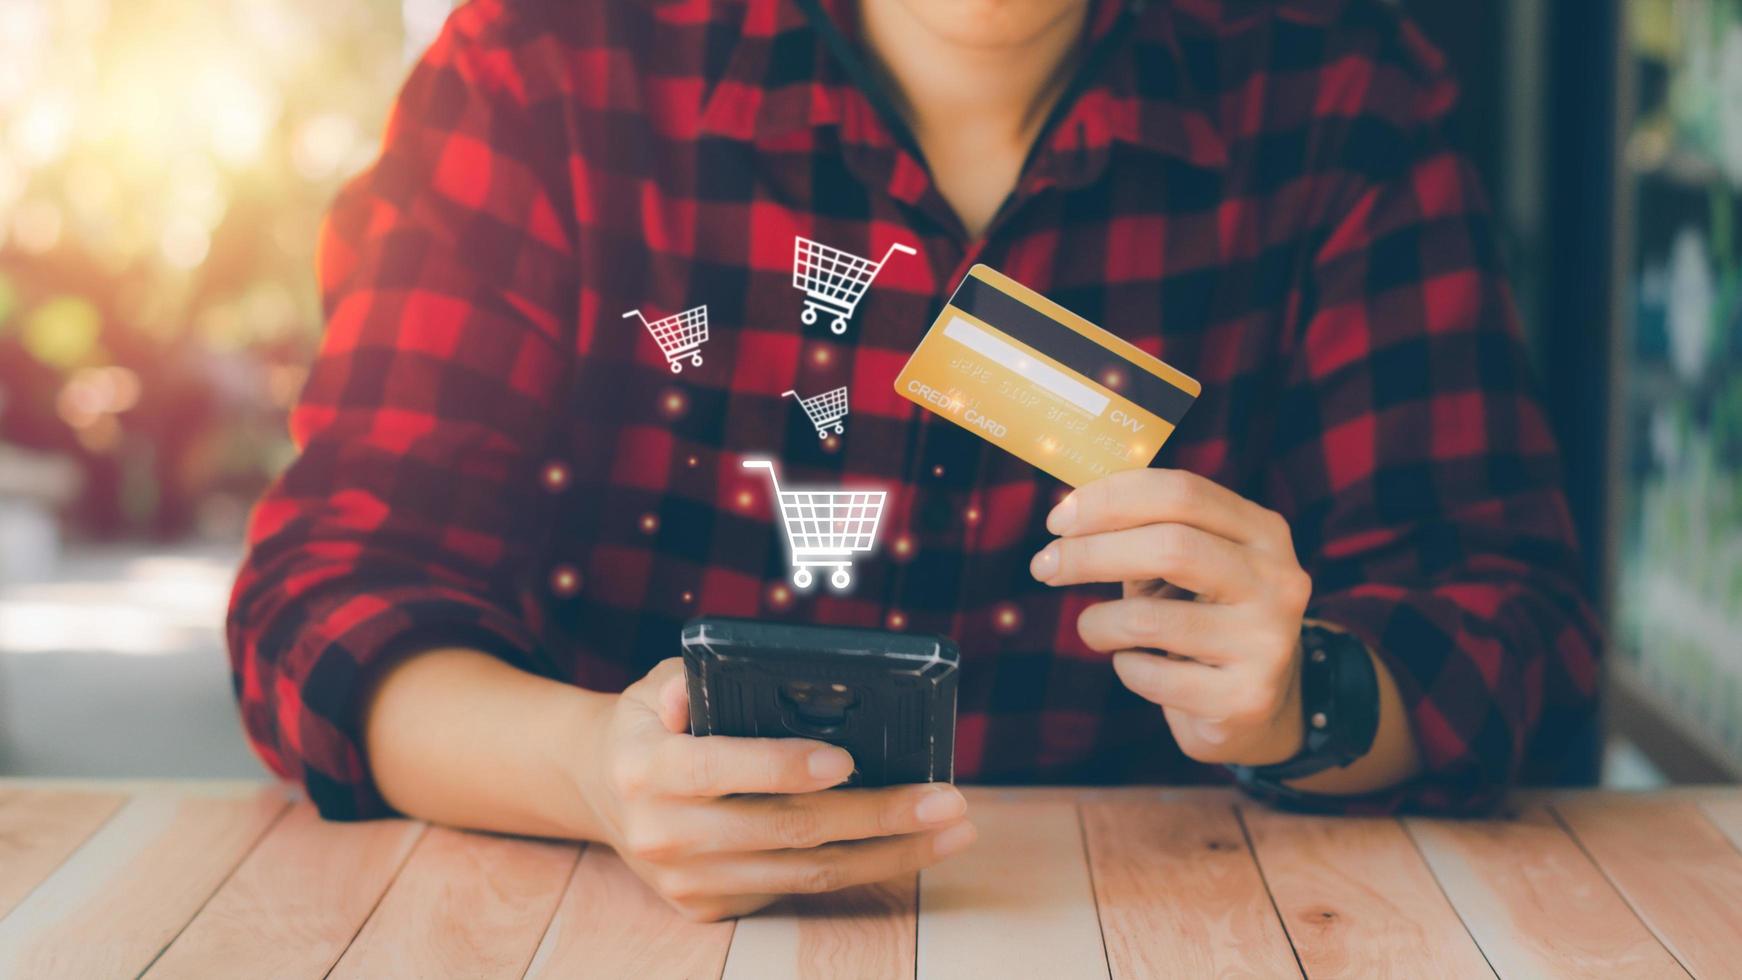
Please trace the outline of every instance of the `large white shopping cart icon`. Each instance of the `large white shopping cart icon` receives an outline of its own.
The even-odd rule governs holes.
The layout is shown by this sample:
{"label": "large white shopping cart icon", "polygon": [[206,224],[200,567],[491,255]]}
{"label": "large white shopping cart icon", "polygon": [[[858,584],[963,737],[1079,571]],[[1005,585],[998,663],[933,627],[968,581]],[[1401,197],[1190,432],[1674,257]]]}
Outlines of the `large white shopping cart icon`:
{"label": "large white shopping cart icon", "polygon": [[673,373],[681,373],[683,365],[681,361],[687,356],[693,366],[701,366],[704,362],[698,348],[710,338],[707,307],[703,305],[666,317],[649,322],[639,309],[623,314],[624,318],[635,317],[641,320],[666,357]]}
{"label": "large white shopping cart icon", "polygon": [[849,411],[847,386],[842,386],[818,395],[807,397],[798,396],[796,391],[790,390],[783,393],[783,397],[790,396],[795,397],[816,429],[819,439],[826,438],[831,425],[836,434],[844,433],[844,420]]}
{"label": "large white shopping cart icon", "polygon": [[808,589],[814,582],[813,568],[833,568],[829,582],[839,591],[850,586],[853,555],[872,551],[886,496],[886,491],[781,489],[773,463],[765,459],[746,459],[741,464],[745,468],[767,470],[790,544],[793,584],[800,589]]}
{"label": "large white shopping cart icon", "polygon": [[876,262],[797,236],[795,242],[793,286],[807,295],[802,318],[803,324],[814,325],[819,319],[819,310],[832,314],[831,330],[837,334],[845,334],[850,318],[877,274],[895,252],[916,256],[915,248],[899,243],[891,245],[881,260]]}

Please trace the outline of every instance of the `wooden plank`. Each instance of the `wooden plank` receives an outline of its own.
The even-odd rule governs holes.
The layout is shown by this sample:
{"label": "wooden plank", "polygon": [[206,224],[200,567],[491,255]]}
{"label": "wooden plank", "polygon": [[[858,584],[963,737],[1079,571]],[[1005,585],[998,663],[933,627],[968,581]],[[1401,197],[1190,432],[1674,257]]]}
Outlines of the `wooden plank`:
{"label": "wooden plank", "polygon": [[620,977],[683,980],[720,976],[733,935],[733,922],[695,923],[684,919],[647,888],[608,847],[590,844],[584,851],[526,977]]}
{"label": "wooden plank", "polygon": [[1192,976],[1298,976],[1299,968],[1230,801],[1086,803],[1081,810],[1109,967],[1114,977]]}
{"label": "wooden plank", "polygon": [[1705,804],[1703,808],[1708,818],[1722,832],[1727,836],[1738,850],[1742,852],[1742,792],[1735,792],[1726,798],[1714,800]]}
{"label": "wooden plank", "polygon": [[922,978],[1032,976],[1058,980],[1109,976],[1076,805],[1062,802],[1007,802],[972,799],[968,814],[979,831],[979,841],[967,851],[920,873],[917,975]]}
{"label": "wooden plank", "polygon": [[889,882],[844,890],[833,894],[792,897],[737,924],[724,970],[724,980],[775,980],[842,977],[912,978],[915,964],[917,875],[908,875]]}
{"label": "wooden plank", "polygon": [[1322,817],[1282,814],[1258,805],[1239,807],[1262,872],[1307,977],[1330,976],[1470,977],[1492,975],[1488,965],[1399,822],[1390,818]]}
{"label": "wooden plank", "polygon": [[1683,974],[1679,966],[1544,806],[1530,806],[1508,819],[1477,821],[1410,819],[1405,824],[1436,878],[1494,969],[1502,976],[1668,977]]}
{"label": "wooden plank", "polygon": [[340,824],[321,820],[311,803],[299,803],[274,827],[150,970],[149,979],[220,976],[246,962],[250,977],[318,977],[330,970],[367,918],[423,830],[423,824],[399,819]]}
{"label": "wooden plank", "polygon": [[1584,802],[1576,799],[1555,804],[1554,809],[1640,917],[1689,972],[1698,977],[1734,976],[1742,953],[1742,856],[1732,842],[1707,819],[1697,803],[1649,800]]}
{"label": "wooden plank", "polygon": [[42,978],[136,976],[152,962],[208,899],[288,804],[281,788],[269,787],[240,798],[212,797],[185,799],[171,793],[151,793],[132,798],[0,923],[0,976]]}
{"label": "wooden plank", "polygon": [[580,854],[578,845],[468,833],[437,827],[427,832],[331,976],[335,978],[423,977],[518,978],[524,974],[558,904]]}
{"label": "wooden plank", "polygon": [[289,783],[266,779],[143,778],[25,777],[0,777],[0,789],[29,789],[62,792],[114,793],[129,797],[153,794],[167,794],[182,798],[240,798],[265,790],[275,790],[288,798],[300,796],[301,788]]}
{"label": "wooden plank", "polygon": [[0,919],[4,917],[34,888],[51,873],[125,802],[126,796],[116,793],[66,792],[0,787]]}

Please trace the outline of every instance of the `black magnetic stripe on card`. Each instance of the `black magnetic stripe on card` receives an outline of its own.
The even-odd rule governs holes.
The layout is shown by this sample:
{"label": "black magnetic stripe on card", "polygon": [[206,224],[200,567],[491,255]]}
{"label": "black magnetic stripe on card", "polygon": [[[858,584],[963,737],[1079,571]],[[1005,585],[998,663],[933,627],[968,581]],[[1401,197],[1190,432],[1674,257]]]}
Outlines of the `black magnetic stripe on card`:
{"label": "black magnetic stripe on card", "polygon": [[1165,380],[982,279],[970,275],[963,280],[949,303],[1021,342],[1047,355],[1094,383],[1105,387],[1104,376],[1111,370],[1118,368],[1126,380],[1116,393],[1177,427],[1196,397]]}

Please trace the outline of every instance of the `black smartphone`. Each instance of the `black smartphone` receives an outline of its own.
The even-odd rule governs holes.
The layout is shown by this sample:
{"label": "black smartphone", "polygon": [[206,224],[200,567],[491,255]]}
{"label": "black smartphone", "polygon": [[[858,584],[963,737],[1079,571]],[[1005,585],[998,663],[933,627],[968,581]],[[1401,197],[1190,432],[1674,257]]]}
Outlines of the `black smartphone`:
{"label": "black smartphone", "polygon": [[880,786],[953,780],[958,649],[944,637],[877,630],[796,625],[707,616],[687,623],[682,633],[692,732],[699,736],[802,737],[839,745],[852,755],[857,769],[846,785]]}

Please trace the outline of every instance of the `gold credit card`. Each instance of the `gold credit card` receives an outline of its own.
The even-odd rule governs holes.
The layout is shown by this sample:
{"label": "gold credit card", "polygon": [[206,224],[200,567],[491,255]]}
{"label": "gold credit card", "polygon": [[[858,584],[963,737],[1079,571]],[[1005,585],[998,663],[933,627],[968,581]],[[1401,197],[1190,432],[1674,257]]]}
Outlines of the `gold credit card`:
{"label": "gold credit card", "polygon": [[1074,487],[1114,472],[1148,466],[1201,392],[1201,385],[1187,375],[993,269],[979,264],[970,270],[894,382],[898,394],[997,445]]}

